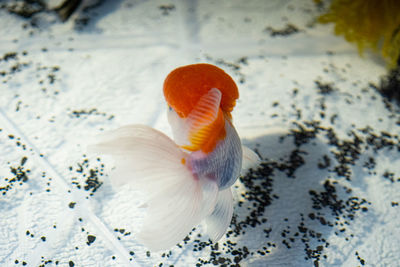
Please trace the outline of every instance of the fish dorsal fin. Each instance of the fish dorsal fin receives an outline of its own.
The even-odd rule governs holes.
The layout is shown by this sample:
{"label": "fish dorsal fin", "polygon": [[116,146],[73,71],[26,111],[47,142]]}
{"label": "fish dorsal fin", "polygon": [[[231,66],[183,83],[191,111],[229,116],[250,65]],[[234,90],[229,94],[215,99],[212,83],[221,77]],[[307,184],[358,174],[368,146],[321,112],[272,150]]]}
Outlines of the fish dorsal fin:
{"label": "fish dorsal fin", "polygon": [[181,147],[190,151],[202,150],[207,153],[211,151],[215,146],[216,142],[225,136],[224,121],[224,116],[222,110],[220,109],[220,105],[222,94],[217,88],[211,88],[209,92],[203,95],[197,103],[194,109],[191,111],[186,119],[186,128],[189,144]]}

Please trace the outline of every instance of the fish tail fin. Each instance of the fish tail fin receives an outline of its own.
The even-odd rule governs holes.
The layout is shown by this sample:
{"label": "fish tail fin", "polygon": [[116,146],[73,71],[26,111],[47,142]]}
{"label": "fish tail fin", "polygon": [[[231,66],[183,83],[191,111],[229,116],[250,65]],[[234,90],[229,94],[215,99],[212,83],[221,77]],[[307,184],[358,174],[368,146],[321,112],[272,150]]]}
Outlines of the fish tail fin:
{"label": "fish tail fin", "polygon": [[152,251],[157,251],[167,249],[179,243],[202,219],[213,211],[218,193],[218,187],[215,182],[207,179],[200,179],[193,174],[188,166],[189,160],[189,155],[183,151],[168,137],[159,131],[143,125],[131,125],[119,129],[109,134],[105,141],[91,148],[101,153],[113,155],[116,161],[116,167],[115,174],[111,176],[112,183],[117,185],[130,184],[146,194],[147,213],[144,219],[142,228],[138,236],[141,242]]}
{"label": "fish tail fin", "polygon": [[219,191],[217,202],[213,211],[210,215],[206,217],[207,231],[209,236],[211,240],[215,242],[219,240],[225,233],[229,225],[230,225],[233,213],[233,197],[232,193],[231,188],[224,189],[226,190]]}

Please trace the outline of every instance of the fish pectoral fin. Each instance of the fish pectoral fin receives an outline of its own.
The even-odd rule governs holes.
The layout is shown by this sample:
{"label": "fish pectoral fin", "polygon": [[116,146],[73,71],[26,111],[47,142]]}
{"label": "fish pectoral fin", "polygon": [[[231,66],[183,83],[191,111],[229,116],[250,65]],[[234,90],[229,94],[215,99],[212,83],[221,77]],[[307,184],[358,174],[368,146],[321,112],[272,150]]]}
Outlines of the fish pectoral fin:
{"label": "fish pectoral fin", "polygon": [[201,97],[194,108],[190,113],[187,118],[190,129],[194,129],[199,128],[214,121],[217,117],[220,105],[222,94],[218,88],[212,88],[205,94]]}
{"label": "fish pectoral fin", "polygon": [[220,108],[220,104],[222,95],[219,89],[215,88],[211,88],[209,92],[202,96],[194,108],[190,113],[186,119],[186,131],[190,145],[184,148],[192,151],[197,150],[201,148],[203,144],[207,142],[211,135],[218,135],[221,130],[224,126],[224,116],[222,111]]}
{"label": "fish pectoral fin", "polygon": [[251,168],[255,168],[259,165],[261,161],[259,156],[251,149],[246,146],[244,146],[242,145],[243,158],[242,159],[242,167],[241,174],[243,175]]}
{"label": "fish pectoral fin", "polygon": [[215,242],[219,240],[225,233],[231,221],[233,213],[233,197],[232,193],[231,188],[224,189],[226,190],[219,191],[217,202],[215,206],[214,210],[210,215],[206,217],[207,232],[211,240]]}

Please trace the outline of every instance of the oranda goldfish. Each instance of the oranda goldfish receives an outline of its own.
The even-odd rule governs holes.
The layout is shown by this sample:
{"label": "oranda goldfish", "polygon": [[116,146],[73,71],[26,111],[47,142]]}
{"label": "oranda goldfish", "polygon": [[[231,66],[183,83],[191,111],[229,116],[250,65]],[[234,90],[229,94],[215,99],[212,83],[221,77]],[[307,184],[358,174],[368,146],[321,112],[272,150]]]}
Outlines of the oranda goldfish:
{"label": "oranda goldfish", "polygon": [[96,145],[96,150],[102,153],[111,154],[116,158],[116,169],[111,178],[114,184],[131,184],[139,190],[144,191],[148,197],[146,201],[147,213],[138,237],[145,246],[154,251],[167,249],[180,242],[198,224],[205,218],[208,235],[214,241],[219,240],[224,234],[231,221],[233,210],[233,198],[231,187],[238,178],[243,167],[255,166],[260,158],[248,148],[242,146],[238,135],[233,125],[231,112],[239,95],[237,86],[230,76],[218,67],[208,64],[194,64],[175,69],[165,79],[163,91],[168,107],[168,119],[173,131],[174,141],[161,132],[144,125],[132,125],[123,127],[111,133],[108,140]]}

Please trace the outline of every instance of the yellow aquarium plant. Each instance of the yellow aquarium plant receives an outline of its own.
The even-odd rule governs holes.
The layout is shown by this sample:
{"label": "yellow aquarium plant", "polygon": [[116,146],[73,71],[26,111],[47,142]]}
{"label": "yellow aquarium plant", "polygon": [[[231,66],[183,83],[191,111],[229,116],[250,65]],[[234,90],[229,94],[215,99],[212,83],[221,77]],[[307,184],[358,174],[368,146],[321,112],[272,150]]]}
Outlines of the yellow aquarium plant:
{"label": "yellow aquarium plant", "polygon": [[[400,0],[332,0],[327,12],[319,17],[318,20],[321,23],[335,23],[334,30],[336,35],[343,35],[346,40],[357,45],[360,55],[367,49],[371,49],[380,54],[385,60],[390,68],[394,68],[398,63],[400,55]],[[322,4],[322,1],[314,0],[318,4]]]}

